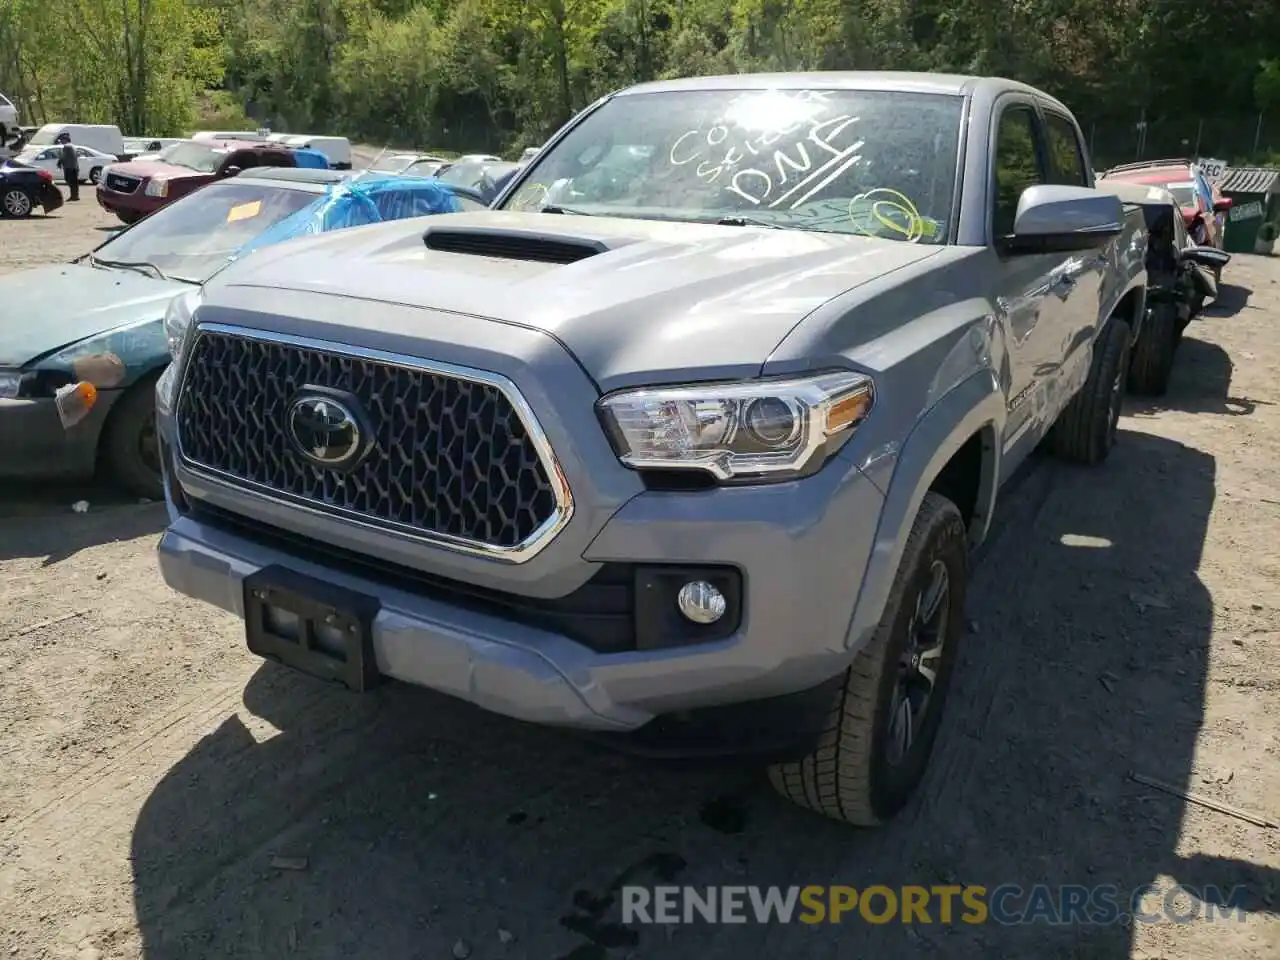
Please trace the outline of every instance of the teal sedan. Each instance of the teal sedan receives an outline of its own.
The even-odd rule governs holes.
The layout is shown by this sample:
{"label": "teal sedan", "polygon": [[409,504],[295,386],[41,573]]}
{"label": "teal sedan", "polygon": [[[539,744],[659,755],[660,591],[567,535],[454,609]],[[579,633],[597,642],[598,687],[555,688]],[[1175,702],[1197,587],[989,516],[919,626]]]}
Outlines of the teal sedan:
{"label": "teal sedan", "polygon": [[303,235],[391,219],[484,208],[476,195],[428,179],[311,169],[276,168],[249,170],[199,190],[127,228],[77,260],[0,277],[0,300],[7,308],[0,319],[0,467],[0,478],[81,478],[101,472],[137,496],[161,497],[160,469],[154,427],[154,387],[170,358],[163,320],[167,305],[177,296],[198,287],[234,259],[264,245]]}

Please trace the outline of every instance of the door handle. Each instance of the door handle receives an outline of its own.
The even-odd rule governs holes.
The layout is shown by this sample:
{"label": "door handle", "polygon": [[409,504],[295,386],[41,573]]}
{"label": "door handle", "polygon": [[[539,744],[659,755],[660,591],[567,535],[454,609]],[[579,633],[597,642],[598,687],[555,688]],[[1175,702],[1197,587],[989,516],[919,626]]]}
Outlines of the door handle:
{"label": "door handle", "polygon": [[1069,295],[1076,285],[1076,279],[1069,274],[1065,273],[1060,275],[1052,281],[1049,288],[1052,293],[1064,299]]}

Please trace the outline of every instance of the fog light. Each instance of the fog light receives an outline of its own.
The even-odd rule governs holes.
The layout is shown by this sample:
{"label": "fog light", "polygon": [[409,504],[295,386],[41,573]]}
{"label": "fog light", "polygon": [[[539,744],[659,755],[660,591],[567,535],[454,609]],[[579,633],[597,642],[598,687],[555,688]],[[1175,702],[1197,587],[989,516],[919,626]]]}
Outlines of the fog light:
{"label": "fog light", "polygon": [[698,580],[685,583],[678,592],[677,604],[682,615],[692,622],[700,624],[710,624],[716,622],[725,614],[727,606],[726,599],[722,592],[709,582]]}

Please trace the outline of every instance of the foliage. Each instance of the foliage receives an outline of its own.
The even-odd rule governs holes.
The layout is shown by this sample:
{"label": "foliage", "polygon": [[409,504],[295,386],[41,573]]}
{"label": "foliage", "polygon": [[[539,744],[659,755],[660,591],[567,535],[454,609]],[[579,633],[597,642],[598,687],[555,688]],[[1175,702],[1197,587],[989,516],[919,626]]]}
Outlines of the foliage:
{"label": "foliage", "polygon": [[[168,134],[217,117],[238,118],[237,102],[256,122],[282,129],[341,131],[352,137],[404,145],[438,143],[465,150],[508,149],[539,143],[575,112],[610,90],[649,79],[725,72],[815,69],[916,69],[999,74],[1043,87],[1068,103],[1089,127],[1120,130],[1119,141],[1127,144],[1138,120],[1185,140],[1201,135],[1184,117],[1234,123],[1254,142],[1259,111],[1280,108],[1280,5],[1273,0],[1227,0],[1194,6],[1182,0],[940,0],[68,0],[55,7],[39,0],[0,0],[0,88],[19,104],[28,123],[52,119],[119,122],[130,133]],[[1205,143],[1206,152],[1241,149]]]}

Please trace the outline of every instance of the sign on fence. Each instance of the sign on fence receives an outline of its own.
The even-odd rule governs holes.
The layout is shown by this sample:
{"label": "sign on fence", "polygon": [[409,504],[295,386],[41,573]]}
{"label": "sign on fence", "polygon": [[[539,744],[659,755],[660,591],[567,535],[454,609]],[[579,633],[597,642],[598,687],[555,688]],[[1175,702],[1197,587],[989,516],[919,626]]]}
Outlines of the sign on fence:
{"label": "sign on fence", "polygon": [[1225,162],[1217,159],[1209,158],[1201,158],[1197,161],[1201,171],[1210,183],[1215,183],[1221,179],[1227,166]]}

